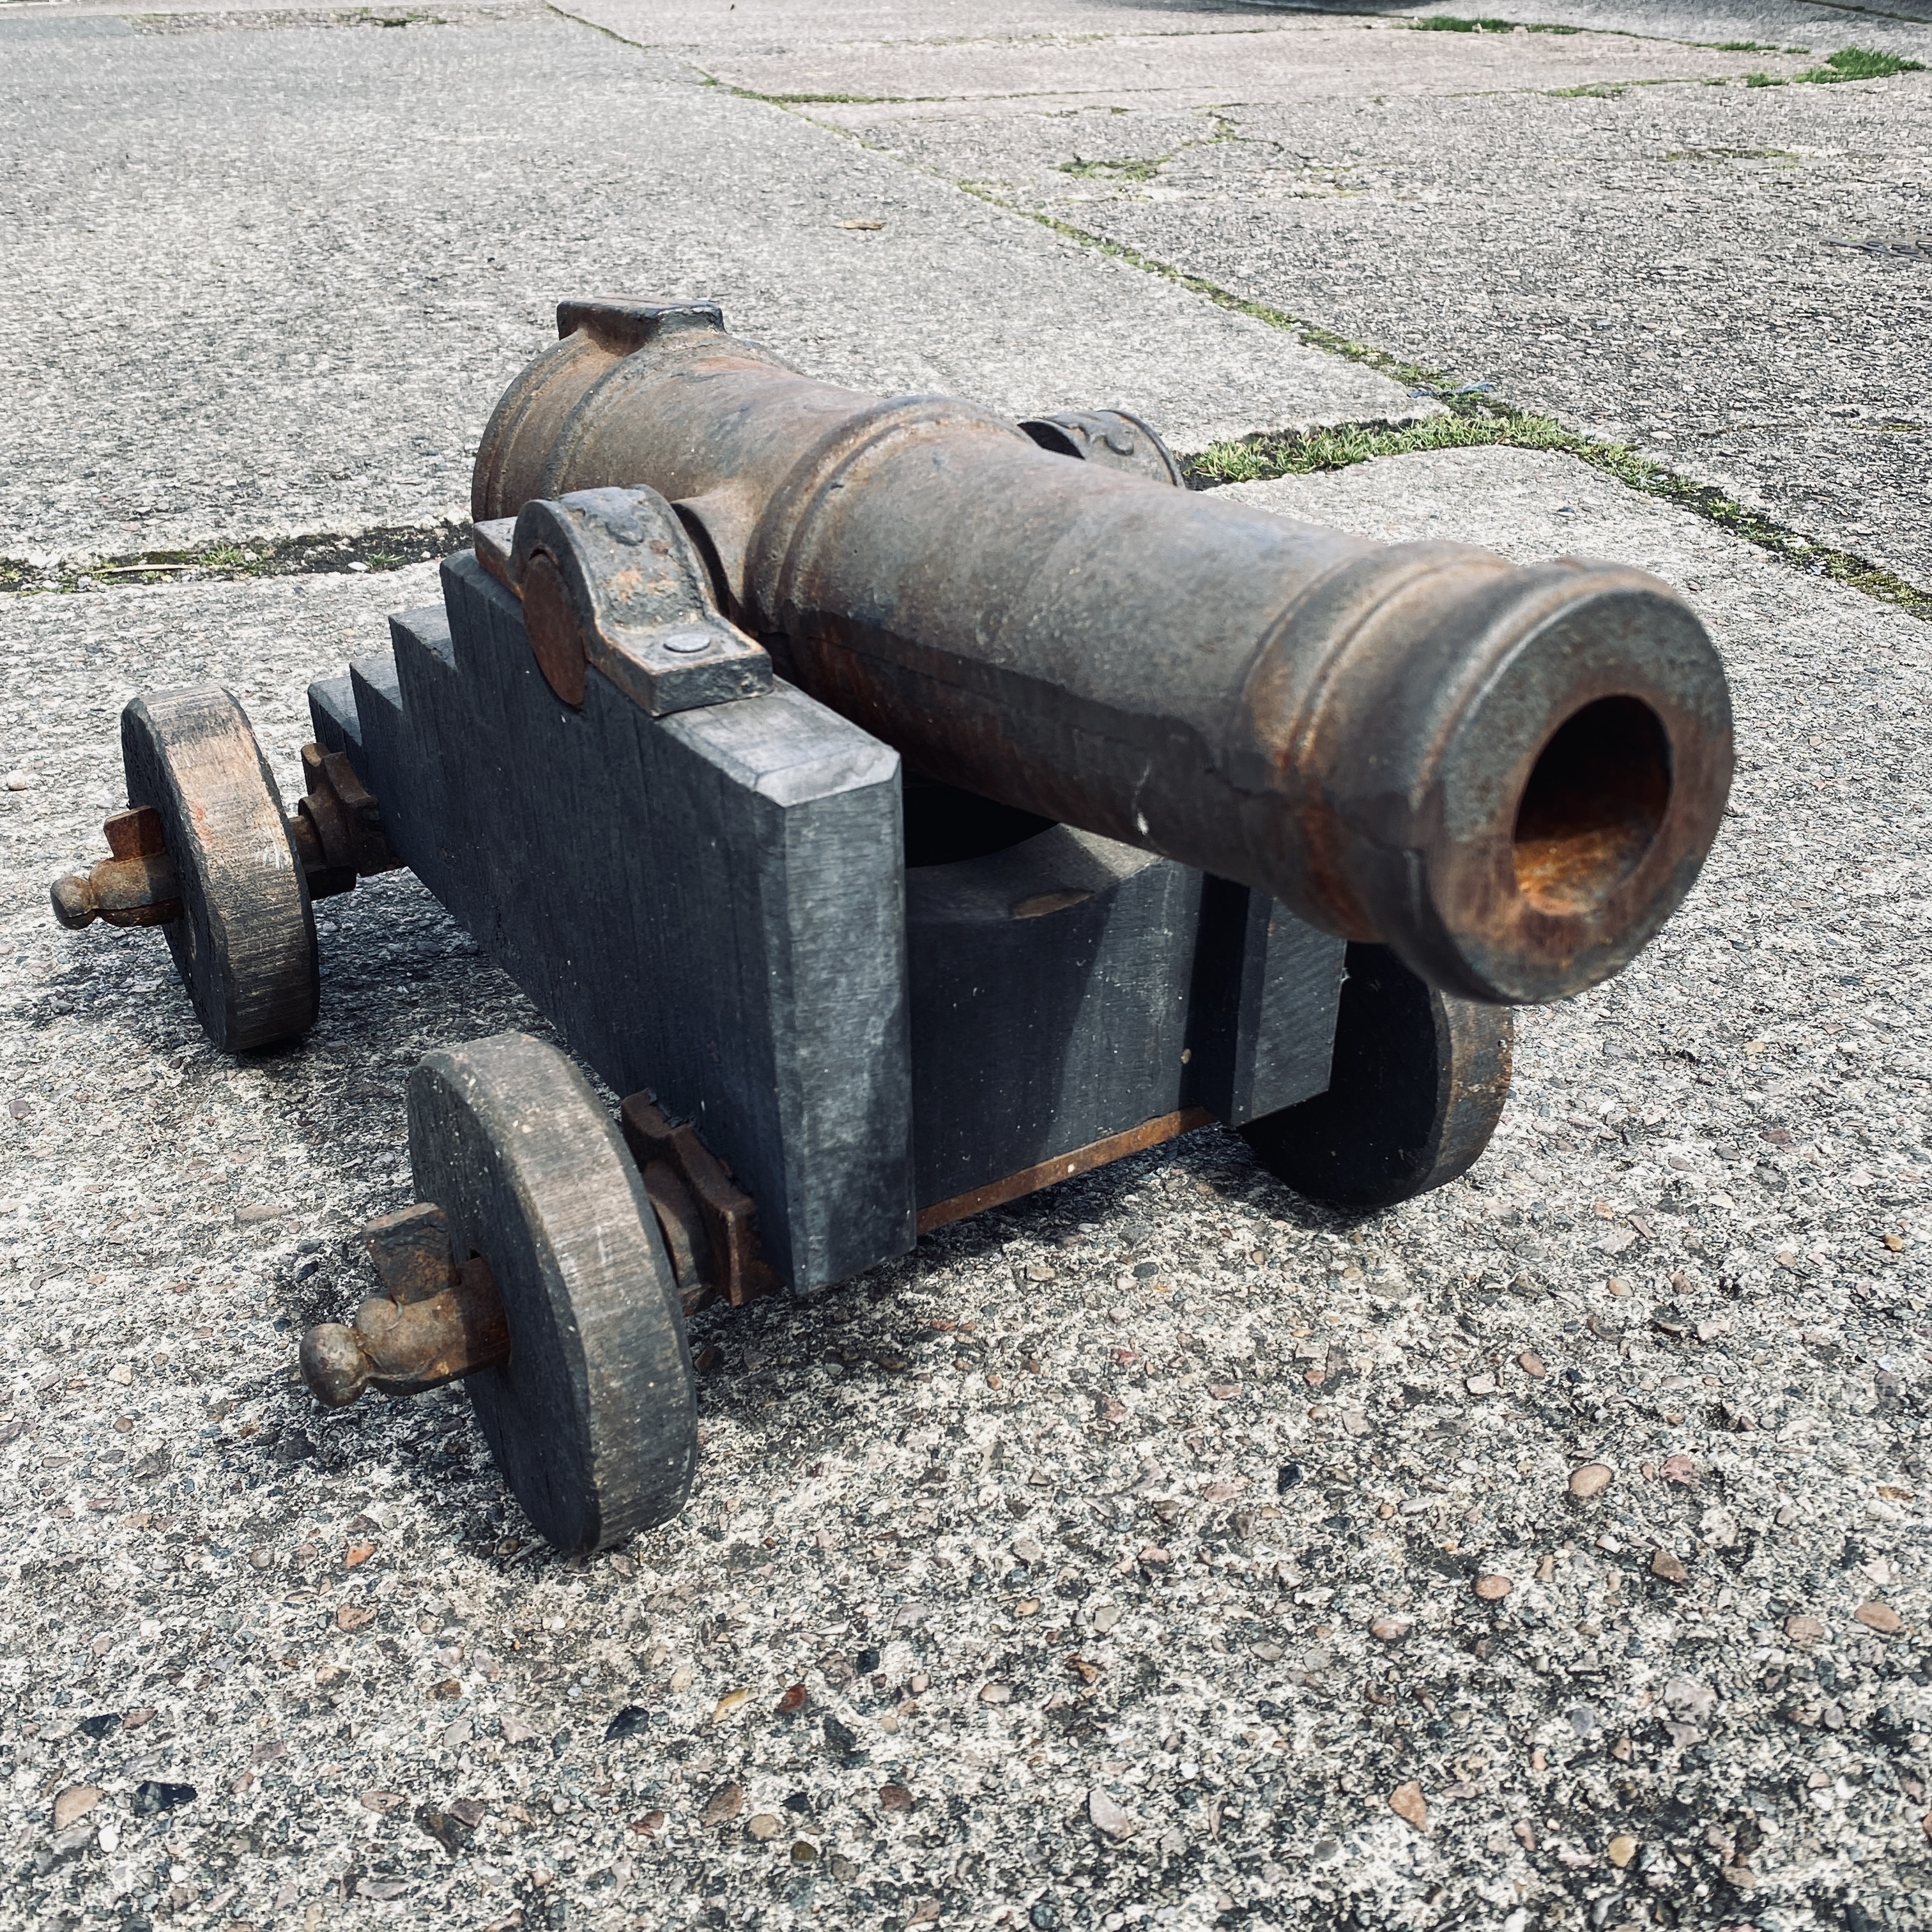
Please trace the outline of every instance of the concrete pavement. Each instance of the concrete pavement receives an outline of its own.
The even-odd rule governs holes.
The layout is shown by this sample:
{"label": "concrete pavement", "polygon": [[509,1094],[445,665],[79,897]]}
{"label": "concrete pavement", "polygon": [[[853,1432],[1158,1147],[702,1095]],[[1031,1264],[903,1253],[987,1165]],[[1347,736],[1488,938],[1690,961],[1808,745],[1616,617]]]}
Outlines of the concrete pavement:
{"label": "concrete pavement", "polygon": [[[115,718],[136,690],[216,677],[241,694],[286,788],[306,725],[302,693],[434,591],[431,569],[146,585],[1,602],[0,1124],[0,1842],[10,1920],[53,1928],[771,1927],[1918,1928],[1932,1888],[1932,1608],[1926,1570],[1927,1184],[1932,1178],[1927,624],[1559,453],[1474,448],[1238,486],[1262,506],[1366,531],[1627,559],[1682,586],[1724,652],[1741,720],[1735,809],[1697,892],[1636,966],[1588,999],[1521,1016],[1514,1097],[1490,1153],[1464,1183],[1358,1224],[1298,1202],[1216,1130],[938,1234],[910,1258],[815,1301],[702,1316],[704,1462],[688,1514],[611,1559],[556,1562],[508,1504],[459,1392],[322,1416],[289,1379],[295,1334],[364,1292],[354,1227],[408,1196],[400,1083],[428,1046],[541,1022],[409,877],[391,874],[322,905],[323,1016],[301,1049],[228,1063],[201,1041],[156,934],[55,928],[43,894],[122,797]],[[809,369],[884,386],[956,386],[1003,406],[1131,400],[1185,446],[1320,422],[1396,422],[1441,404],[1155,271],[1161,265],[1652,452],[1924,584],[1923,262],[1836,248],[1828,235],[1924,234],[1924,75],[1756,88],[1849,44],[1921,58],[1922,6],[1539,4],[1538,20],[1669,36],[1420,32],[1396,17],[1239,8],[598,1],[597,27],[524,8],[437,8],[449,25],[169,4],[164,15],[0,8],[9,248],[0,261],[0,553],[85,558],[460,514],[476,428],[563,293],[618,284],[706,294]],[[885,92],[942,99],[778,105],[740,95]],[[1053,232],[1028,212],[1133,245],[1146,268]]]}
{"label": "concrete pavement", "polygon": [[[826,98],[799,110],[851,130],[866,144],[1380,350],[1541,411],[1588,435],[1636,446],[1813,540],[1842,546],[1923,585],[1932,584],[1932,350],[1920,239],[1931,235],[1932,71],[1842,86],[1801,82],[1852,30],[1807,51],[1722,50],[1675,40],[1600,33],[1462,35],[1349,18],[1257,36],[1257,52],[1230,61],[1222,36],[1116,41],[1105,58],[1084,44],[884,43],[717,57],[714,70],[734,84],[776,92],[781,68]],[[1891,22],[1900,56],[1932,63],[1932,30]]]}
{"label": "concrete pavement", "polygon": [[181,548],[225,537],[423,522],[467,514],[470,458],[494,396],[547,338],[560,295],[614,290],[720,299],[733,326],[825,376],[886,391],[949,390],[1016,412],[1124,403],[1146,412],[1185,446],[1262,428],[1418,414],[1401,386],[1311,352],[1250,318],[1221,311],[776,108],[709,86],[679,57],[637,50],[547,11],[503,20],[452,9],[450,23],[382,31],[364,24],[221,33],[147,31],[66,38],[18,35],[22,21],[2,14],[18,213],[0,279],[0,416],[7,424],[0,553],[42,558]]}

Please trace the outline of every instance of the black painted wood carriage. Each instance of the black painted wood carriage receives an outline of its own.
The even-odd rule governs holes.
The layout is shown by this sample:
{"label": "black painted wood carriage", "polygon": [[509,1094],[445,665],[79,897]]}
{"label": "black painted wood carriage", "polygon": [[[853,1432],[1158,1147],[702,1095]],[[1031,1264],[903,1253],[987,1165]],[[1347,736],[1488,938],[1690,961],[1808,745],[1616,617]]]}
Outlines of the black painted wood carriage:
{"label": "black painted wood carriage", "polygon": [[[881,404],[797,377],[697,307],[566,305],[562,341],[506,396],[479,456],[476,543],[442,566],[441,603],[393,617],[389,645],[311,686],[304,796],[288,814],[239,705],[218,686],[153,694],[123,716],[130,808],[108,823],[111,858],[53,890],[64,922],[161,925],[209,1036],[240,1052],[301,1034],[320,994],[313,900],[406,865],[623,1104],[614,1120],[571,1058],[521,1034],[431,1052],[408,1084],[415,1203],[365,1231],[384,1292],[304,1340],[304,1373],[325,1402],[466,1378],[492,1450],[537,1527],[562,1548],[608,1546],[676,1511],[692,1480],[696,1426],[684,1314],[707,1299],[820,1289],[910,1250],[921,1234],[1215,1121],[1241,1130],[1264,1166],[1313,1199],[1366,1210],[1442,1184],[1480,1154],[1508,1090],[1511,998],[1551,998],[1616,969],[1677,902],[1708,845],[1730,767],[1722,678],[1689,614],[1637,573],[1545,566],[1542,577],[1452,546],[1411,546],[1434,576],[1421,613],[1382,596],[1395,553],[1193,496],[1144,423],[1105,412],[1014,426],[933,398]],[[1274,714],[1269,668],[1315,634],[1330,667],[1300,756],[1338,772],[1294,808],[1306,855],[1277,864],[1283,820],[1256,829],[1256,797],[1293,778],[1186,718]],[[1447,625],[1463,661],[1490,664],[1449,721],[1402,722]],[[999,581],[959,582],[944,491],[958,474],[1008,521],[957,538]],[[1328,754],[1316,742],[1353,687],[1332,670],[1348,651],[1384,683]],[[1088,591],[1080,560],[1101,516],[1125,527],[1114,577]],[[1348,913],[1322,854],[1373,874],[1385,845],[1400,862]],[[1227,584],[1163,614],[1129,579]],[[1392,812],[1390,745],[1426,773],[1406,820]],[[663,443],[597,453],[615,407]],[[1610,604],[1590,654],[1550,626]],[[779,421],[752,448],[737,382]],[[1294,588],[1236,610],[1244,574]],[[872,490],[872,523],[814,536]],[[702,404],[703,436],[664,428]]]}

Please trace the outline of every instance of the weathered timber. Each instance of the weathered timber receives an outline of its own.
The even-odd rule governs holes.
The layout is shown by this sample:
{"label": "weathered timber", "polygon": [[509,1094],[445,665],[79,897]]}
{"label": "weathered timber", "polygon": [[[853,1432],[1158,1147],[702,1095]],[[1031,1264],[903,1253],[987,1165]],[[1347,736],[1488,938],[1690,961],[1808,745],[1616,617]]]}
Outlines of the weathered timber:
{"label": "weathered timber", "polygon": [[241,705],[226,691],[212,685],[155,692],[130,703],[122,716],[122,750],[130,808],[150,808],[157,815],[181,910],[163,926],[176,966],[208,1038],[220,1050],[238,1052],[300,1036],[315,1020],[320,988],[316,933],[306,875],[288,835],[278,790]]}
{"label": "weathered timber", "polygon": [[695,1468],[696,1417],[691,1363],[677,1289],[640,1177],[607,1111],[575,1068],[556,1050],[525,1035],[508,1034],[429,1054],[411,1074],[408,1092],[411,1164],[417,1198],[444,1211],[456,1261],[481,1256],[500,1300],[509,1342],[508,1360],[468,1375],[466,1386],[493,1454],[522,1505],[545,1538],[565,1552],[608,1547],[668,1518],[682,1508]]}
{"label": "weathered timber", "polygon": [[350,706],[334,680],[310,692],[319,740],[341,747],[379,800],[390,844],[616,1092],[652,1091],[672,1114],[688,1119],[758,1204],[763,1254],[781,1279],[802,1288],[833,1282],[910,1245],[914,1231],[897,757],[866,734],[790,688],[655,719],[590,666],[581,707],[559,700],[536,663],[516,598],[466,554],[445,567],[446,604],[392,620],[393,653],[353,666]]}
{"label": "weathered timber", "polygon": [[995,853],[907,872],[917,1190],[922,1211],[1035,1168],[1045,1185],[1052,1161],[1168,1116],[1239,1121],[1301,1100],[1325,1084],[1343,947],[1238,886],[1096,836],[1056,826]]}
{"label": "weathered timber", "polygon": [[1445,1184],[1474,1164],[1494,1132],[1510,1089],[1514,1016],[1509,1010],[1460,999],[1426,985],[1387,948],[1358,944],[1349,947],[1335,1036],[1332,1076],[1324,1092],[1283,1111],[1250,1122],[1243,1131],[1263,1165],[1298,1191],[1329,1204],[1361,1210],[1386,1206]]}

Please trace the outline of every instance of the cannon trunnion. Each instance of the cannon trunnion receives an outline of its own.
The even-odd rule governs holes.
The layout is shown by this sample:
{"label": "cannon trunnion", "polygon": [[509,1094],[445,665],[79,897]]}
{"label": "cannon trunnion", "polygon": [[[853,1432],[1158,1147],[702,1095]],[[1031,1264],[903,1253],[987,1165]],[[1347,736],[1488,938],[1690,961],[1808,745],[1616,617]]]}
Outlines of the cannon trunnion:
{"label": "cannon trunnion", "polygon": [[304,1339],[304,1373],[326,1403],[466,1378],[498,1462],[538,1528],[564,1548],[607,1546],[680,1508],[696,1455],[686,1312],[710,1299],[825,1287],[908,1250],[922,1233],[1216,1120],[1242,1130],[1264,1165],[1313,1198],[1366,1210],[1442,1184],[1480,1156],[1508,1094],[1511,1000],[1561,996],[1613,973],[1669,916],[1708,848],[1730,772],[1728,699],[1708,642],[1672,592],[1634,571],[1565,562],[1526,572],[1454,545],[1378,547],[1174,489],[1178,466],[1144,422],[1102,411],[1013,426],[944,398],[883,403],[800,377],[698,306],[603,302],[562,308],[560,341],[506,394],[478,458],[476,546],[444,564],[441,604],[392,619],[390,646],[311,686],[305,796],[286,814],[238,704],[212,687],[137,700],[123,721],[130,808],[109,822],[111,857],[53,891],[64,923],[162,924],[210,1037],[238,1051],[300,1033],[316,1010],[314,898],[398,864],[411,868],[623,1104],[615,1121],[555,1048],[512,1034],[429,1055],[410,1083],[414,1204],[365,1231],[383,1292]]}

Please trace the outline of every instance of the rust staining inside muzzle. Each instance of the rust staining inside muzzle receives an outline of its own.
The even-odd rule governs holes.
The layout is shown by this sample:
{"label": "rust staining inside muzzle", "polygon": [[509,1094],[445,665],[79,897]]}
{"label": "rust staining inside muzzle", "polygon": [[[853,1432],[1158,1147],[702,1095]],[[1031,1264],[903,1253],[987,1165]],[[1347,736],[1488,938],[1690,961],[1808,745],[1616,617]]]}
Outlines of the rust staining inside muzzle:
{"label": "rust staining inside muzzle", "polygon": [[1656,712],[1639,698],[1622,696],[1596,699],[1564,720],[1539,753],[1516,808],[1513,863],[1519,889],[1534,909],[1556,917],[1587,914],[1599,908],[1631,874],[1654,844],[1668,814],[1672,790],[1670,746]]}

